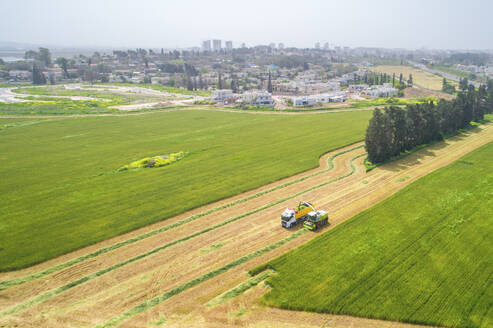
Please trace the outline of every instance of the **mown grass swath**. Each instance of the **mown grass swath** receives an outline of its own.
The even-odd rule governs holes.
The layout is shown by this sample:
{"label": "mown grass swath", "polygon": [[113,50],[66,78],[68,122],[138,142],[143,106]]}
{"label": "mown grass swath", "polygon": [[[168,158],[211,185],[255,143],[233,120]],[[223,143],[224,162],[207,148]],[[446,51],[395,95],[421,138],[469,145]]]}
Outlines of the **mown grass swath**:
{"label": "mown grass swath", "polygon": [[253,271],[258,274],[263,268],[271,268],[279,273],[267,279],[272,289],[263,299],[266,304],[287,309],[343,314],[440,326],[461,327],[491,327],[493,323],[493,242],[491,238],[493,231],[493,174],[491,168],[491,159],[493,155],[493,143],[489,143],[457,161],[420,179],[391,197],[302,246]]}
{"label": "mown grass swath", "polygon": [[[1,215],[2,228],[0,232],[0,270],[13,270],[37,263],[73,250],[178,214],[190,209],[243,192],[317,166],[319,156],[327,151],[361,140],[371,112],[359,112],[291,116],[192,111],[121,117],[64,118],[63,122],[56,121],[0,131],[0,156],[7,159],[0,168]],[[157,154],[180,152],[185,150],[190,155],[175,164],[156,169],[107,174],[132,161]]]}
{"label": "mown grass swath", "polygon": [[250,289],[253,288],[270,276],[273,272],[270,270],[261,273],[247,280],[235,287],[216,297],[208,302],[207,302],[206,306],[211,307],[217,306],[234,298],[240,295]]}
{"label": "mown grass swath", "polygon": [[336,157],[363,147],[363,145],[359,145],[336,153],[328,158],[328,169],[321,170],[287,182],[277,186],[231,202],[207,210],[188,217],[171,224],[139,235],[121,242],[99,249],[95,251],[54,266],[30,275],[14,279],[0,282],[0,290],[4,290],[17,285],[34,280],[84,261],[98,256],[108,252],[158,234],[178,227],[182,225],[193,221],[202,217],[232,206],[254,199],[275,191],[303,181],[310,178],[317,176],[333,169],[334,165],[333,161]]}
{"label": "mown grass swath", "polygon": [[237,266],[247,262],[253,259],[279,247],[300,236],[306,232],[306,230],[302,229],[277,242],[239,258],[217,269],[211,271],[190,281],[172,289],[165,293],[149,300],[147,300],[125,312],[110,319],[102,325],[98,326],[98,328],[103,328],[114,327],[123,322],[138,314],[148,310],[156,306],[172,297],[181,293],[203,282],[213,278]]}
{"label": "mown grass swath", "polygon": [[[0,318],[7,315],[13,314],[26,309],[34,305],[44,301],[67,290],[85,283],[112,271],[150,256],[169,248],[180,244],[194,238],[227,225],[234,222],[272,207],[288,200],[295,199],[304,194],[340,180],[352,175],[355,171],[354,161],[366,155],[361,153],[350,160],[350,166],[351,170],[347,173],[301,191],[297,193],[281,199],[274,201],[252,210],[236,216],[179,239],[169,242],[150,251],[138,255],[110,266],[71,282],[65,285],[51,290],[37,296],[29,300],[12,307],[0,313]],[[32,280],[46,274],[47,271],[53,272],[54,267],[44,272],[16,280],[5,282],[3,289],[27,281],[26,279]],[[85,259],[90,258],[86,256]]]}

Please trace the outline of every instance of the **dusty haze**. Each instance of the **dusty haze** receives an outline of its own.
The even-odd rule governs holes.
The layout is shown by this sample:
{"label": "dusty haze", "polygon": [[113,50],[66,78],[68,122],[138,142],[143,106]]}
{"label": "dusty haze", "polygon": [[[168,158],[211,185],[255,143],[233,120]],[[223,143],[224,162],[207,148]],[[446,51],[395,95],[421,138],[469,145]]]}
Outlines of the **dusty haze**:
{"label": "dusty haze", "polygon": [[159,0],[124,1],[120,0],[88,0],[84,1],[60,0],[2,0],[0,4],[2,15],[0,22],[0,41],[10,41],[50,45],[69,46],[126,47],[163,47],[167,48],[199,46],[202,40],[214,38],[234,41],[237,47],[241,41],[251,45],[285,42],[286,46],[312,47],[315,42],[327,42],[331,45],[381,47],[394,48],[398,47],[414,49],[423,47],[449,49],[493,49],[493,39],[489,34],[493,29],[493,21],[490,16],[493,11],[493,2],[482,0],[419,0],[415,1],[381,0],[364,1],[358,0],[332,1],[325,0],[285,1],[252,0],[248,1],[214,0],[205,1],[183,0],[179,1]]}

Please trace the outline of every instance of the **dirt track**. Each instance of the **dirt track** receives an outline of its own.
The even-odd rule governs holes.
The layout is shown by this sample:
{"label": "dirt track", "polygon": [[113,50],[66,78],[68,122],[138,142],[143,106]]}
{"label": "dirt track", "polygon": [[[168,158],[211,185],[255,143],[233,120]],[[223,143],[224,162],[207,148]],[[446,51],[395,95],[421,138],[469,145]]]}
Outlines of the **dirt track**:
{"label": "dirt track", "polygon": [[[280,228],[279,215],[285,207],[292,206],[301,199],[313,202],[316,207],[329,210],[331,228],[394,193],[403,187],[430,172],[449,163],[481,145],[493,140],[493,124],[464,135],[458,136],[415,153],[399,161],[380,167],[366,174],[362,165],[364,149],[358,148],[336,157],[333,170],[327,170],[327,159],[339,151],[321,157],[321,167],[252,191],[191,211],[157,224],[103,242],[21,271],[0,274],[0,282],[35,273],[110,245],[177,222],[198,213],[251,196],[250,200],[233,205],[169,230],[157,234],[23,284],[0,291],[0,327],[18,325],[24,327],[90,327],[101,324],[141,303],[237,259],[290,236],[293,232]],[[120,325],[124,327],[147,327],[162,316],[166,318],[166,327],[202,327],[235,326],[268,327],[319,327],[330,323],[330,327],[406,327],[400,324],[348,317],[291,312],[261,307],[256,300],[266,290],[262,284],[229,302],[212,308],[203,305],[211,299],[248,279],[247,270],[305,242],[318,234],[306,233],[276,249],[265,253],[180,293],[150,309],[129,318]],[[9,315],[1,315],[4,311],[44,293],[50,291],[171,242],[195,234],[196,236],[82,283]],[[333,181],[291,199],[268,206],[254,214],[239,218],[232,222],[221,226],[222,222],[280,200],[322,183]],[[261,192],[320,171],[324,173],[256,197],[252,196]],[[350,161],[355,158],[356,168],[354,174],[348,175],[351,170]],[[200,232],[215,225],[220,225],[211,231]]]}

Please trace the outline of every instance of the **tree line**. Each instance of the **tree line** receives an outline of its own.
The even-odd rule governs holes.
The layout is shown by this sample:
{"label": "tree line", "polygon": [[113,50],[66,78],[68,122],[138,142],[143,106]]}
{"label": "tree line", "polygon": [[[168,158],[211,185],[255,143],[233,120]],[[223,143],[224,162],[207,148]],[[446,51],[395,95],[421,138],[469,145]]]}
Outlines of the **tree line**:
{"label": "tree line", "polygon": [[441,100],[437,103],[431,102],[409,105],[404,108],[393,106],[375,110],[367,128],[365,140],[368,154],[368,160],[373,163],[380,163],[399,155],[420,145],[443,139],[443,135],[450,135],[460,129],[468,127],[472,121],[481,123],[485,114],[493,112],[493,80],[489,80],[488,87],[483,85],[476,90],[471,84],[466,90],[459,92],[457,97],[452,101]]}

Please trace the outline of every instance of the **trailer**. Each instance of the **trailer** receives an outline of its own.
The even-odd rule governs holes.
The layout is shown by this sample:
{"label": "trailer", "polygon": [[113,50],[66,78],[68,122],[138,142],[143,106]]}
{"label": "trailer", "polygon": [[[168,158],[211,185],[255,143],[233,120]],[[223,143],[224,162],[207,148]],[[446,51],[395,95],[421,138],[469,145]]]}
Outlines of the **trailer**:
{"label": "trailer", "polygon": [[293,208],[287,208],[281,215],[281,223],[282,227],[286,228],[290,228],[304,221],[307,217],[309,212],[315,211],[315,209],[311,203],[307,202],[301,201],[297,207]]}

